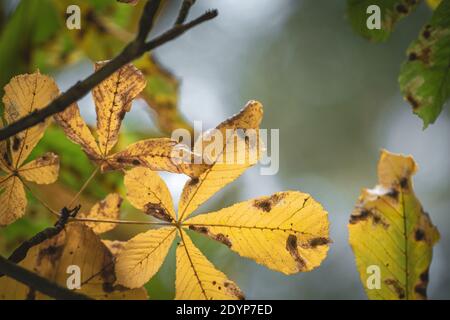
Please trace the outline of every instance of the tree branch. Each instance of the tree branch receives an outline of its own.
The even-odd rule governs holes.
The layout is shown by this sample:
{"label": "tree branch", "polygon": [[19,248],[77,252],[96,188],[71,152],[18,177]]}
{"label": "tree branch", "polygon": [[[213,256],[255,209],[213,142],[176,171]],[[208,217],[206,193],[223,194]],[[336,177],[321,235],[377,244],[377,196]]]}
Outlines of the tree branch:
{"label": "tree branch", "polygon": [[150,41],[144,42],[153,25],[153,21],[160,2],[159,0],[149,0],[146,4],[140,21],[138,34],[135,39],[125,47],[121,53],[111,60],[103,67],[92,74],[82,81],[78,82],[57,98],[50,103],[43,109],[37,110],[28,115],[5,127],[0,130],[0,141],[4,140],[41,122],[47,118],[55,114],[63,111],[72,104],[76,102],[90,92],[96,86],[111,75],[120,68],[138,58],[146,52],[156,48],[176,38],[192,28],[202,23],[215,18],[218,14],[217,10],[208,11],[196,19],[185,24],[176,25],[171,29]]}
{"label": "tree branch", "polygon": [[4,273],[6,276],[10,277],[23,284],[44,294],[56,299],[75,300],[90,300],[92,299],[82,294],[71,291],[56,284],[28,270],[9,261],[0,255],[0,272]]}
{"label": "tree branch", "polygon": [[[59,234],[63,229],[70,218],[74,218],[77,214],[81,206],[80,205],[72,209],[67,209],[65,206],[61,211],[60,216],[54,226],[47,228],[36,234],[31,238],[21,243],[21,245],[15,249],[8,259],[10,261],[17,264],[23,260],[26,256],[29,250],[33,247],[40,244],[46,240],[51,238]],[[0,271],[0,278],[4,275]]]}

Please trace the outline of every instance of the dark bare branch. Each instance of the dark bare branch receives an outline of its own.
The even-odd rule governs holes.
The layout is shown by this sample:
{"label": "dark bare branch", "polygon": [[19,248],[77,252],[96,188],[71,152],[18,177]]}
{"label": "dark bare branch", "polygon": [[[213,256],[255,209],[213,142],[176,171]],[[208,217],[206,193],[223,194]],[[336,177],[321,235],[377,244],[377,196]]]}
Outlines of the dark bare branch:
{"label": "dark bare branch", "polygon": [[185,22],[191,8],[195,3],[196,0],[183,0],[183,2],[178,16],[176,20],[175,25],[179,25],[184,23]]}
{"label": "dark bare branch", "polygon": [[209,11],[199,17],[188,23],[175,26],[161,35],[148,42],[142,42],[146,37],[152,26],[155,13],[154,6],[160,1],[149,1],[146,5],[146,10],[144,10],[140,25],[143,30],[138,32],[136,39],[127,45],[120,54],[111,60],[102,68],[92,74],[82,81],[78,82],[44,108],[36,111],[1,129],[0,130],[0,141],[4,140],[43,121],[47,118],[57,113],[61,112],[90,92],[96,86],[111,75],[120,68],[138,58],[146,52],[154,49],[176,38],[191,29],[202,23],[215,18],[218,14],[217,10]]}
{"label": "dark bare branch", "polygon": [[0,257],[0,272],[31,288],[51,297],[56,299],[73,300],[92,300],[88,297],[79,293],[74,292],[60,286],[14,263],[1,256]]}

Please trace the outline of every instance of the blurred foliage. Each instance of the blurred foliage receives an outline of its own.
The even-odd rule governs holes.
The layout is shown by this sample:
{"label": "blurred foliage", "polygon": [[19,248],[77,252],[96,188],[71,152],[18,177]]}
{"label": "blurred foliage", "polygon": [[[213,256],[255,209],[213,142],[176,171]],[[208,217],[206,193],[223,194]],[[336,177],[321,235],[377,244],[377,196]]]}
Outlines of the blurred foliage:
{"label": "blurred foliage", "polygon": [[[348,14],[350,22],[354,30],[370,40],[377,42],[386,41],[389,37],[398,21],[412,13],[415,8],[420,1],[416,0],[411,1],[405,0],[348,0]],[[372,5],[380,7],[381,29],[369,29],[367,26],[368,17],[374,13],[367,12],[368,7]]]}
{"label": "blurred foliage", "polygon": [[413,108],[413,112],[417,114],[423,121],[425,127],[434,122],[441,112],[443,106],[450,97],[450,1],[444,1],[437,8],[433,14],[430,22],[423,27],[417,39],[410,46],[407,51],[408,60],[403,65],[401,70],[399,79],[401,90],[405,98]]}
{"label": "blurred foliage", "polygon": [[[428,0],[428,4],[431,8],[436,10],[430,22],[425,25],[418,38],[409,47],[407,51],[408,60],[403,64],[399,79],[400,87],[405,99],[411,106],[413,110],[423,121],[425,129],[431,123],[435,122],[441,111],[443,106],[450,96],[450,5],[450,1]],[[416,0],[411,1],[401,0],[347,0],[349,21],[354,30],[370,40],[377,42],[386,41],[392,32],[395,25],[399,20],[412,13],[420,1]],[[381,11],[381,29],[369,29],[366,24],[369,17],[372,13],[367,12],[367,8],[371,5],[378,5]]]}

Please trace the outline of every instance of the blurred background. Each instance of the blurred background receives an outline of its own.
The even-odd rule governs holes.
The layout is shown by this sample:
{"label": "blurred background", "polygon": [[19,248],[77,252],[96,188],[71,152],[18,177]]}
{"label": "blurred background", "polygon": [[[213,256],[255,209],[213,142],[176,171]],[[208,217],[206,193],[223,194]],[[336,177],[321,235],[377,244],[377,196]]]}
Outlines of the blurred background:
{"label": "blurred background", "polygon": [[[193,239],[210,260],[239,285],[249,299],[366,299],[348,242],[347,222],[362,188],[374,186],[377,182],[376,166],[381,149],[413,155],[420,169],[415,178],[415,190],[424,207],[441,233],[441,239],[434,250],[427,296],[432,299],[450,299],[450,196],[450,170],[448,162],[450,154],[450,116],[446,107],[436,123],[424,131],[420,120],[400,95],[397,77],[408,46],[432,14],[429,8],[421,6],[407,19],[402,20],[389,40],[382,44],[373,44],[355,34],[346,18],[346,1],[312,0],[199,0],[189,16],[194,17],[209,8],[219,8],[218,18],[197,28],[156,50],[153,57],[175,76],[168,79],[167,70],[158,70],[159,76],[152,78],[151,84],[161,94],[149,93],[146,99],[137,101],[125,119],[118,148],[143,137],[169,135],[171,127],[163,121],[187,126],[194,121],[203,121],[203,128],[212,127],[238,111],[252,98],[264,104],[263,128],[280,129],[280,170],[276,176],[261,176],[258,167],[253,168],[202,206],[198,212],[220,209],[239,201],[283,190],[299,190],[311,194],[329,213],[333,243],[328,256],[320,268],[308,273],[286,276],[269,270],[230,251],[224,246],[198,236]],[[122,47],[101,26],[112,21],[126,30],[133,30],[139,8],[117,3],[113,0],[77,1],[28,0],[16,1],[3,0],[0,4],[0,78],[2,87],[16,74],[33,71],[37,68],[54,76],[63,91],[92,72],[92,60],[110,59]],[[62,166],[59,183],[34,191],[56,208],[62,206],[89,176],[93,168],[79,147],[69,142],[58,128],[51,127],[35,151],[36,155],[48,150],[60,153]],[[27,216],[7,228],[0,229],[0,252],[7,255],[20,242],[52,222],[50,214],[30,196]],[[175,257],[173,249],[159,272],[146,286],[153,299],[174,298]],[[120,174],[108,174],[97,177],[83,195],[83,204],[89,206],[112,190],[123,190]],[[79,4],[83,13],[94,12],[83,18],[81,31],[65,29],[65,8],[69,4]],[[152,35],[165,30],[173,21],[181,1],[168,1]],[[107,234],[105,238],[127,240],[145,227],[121,226]],[[177,202],[186,178],[180,175],[162,174]],[[81,112],[89,124],[95,125],[95,112],[92,96],[87,96],[79,102]],[[146,219],[125,202],[123,209],[123,219]],[[63,195],[56,200],[52,192],[59,192]],[[175,78],[180,81],[178,90]]]}

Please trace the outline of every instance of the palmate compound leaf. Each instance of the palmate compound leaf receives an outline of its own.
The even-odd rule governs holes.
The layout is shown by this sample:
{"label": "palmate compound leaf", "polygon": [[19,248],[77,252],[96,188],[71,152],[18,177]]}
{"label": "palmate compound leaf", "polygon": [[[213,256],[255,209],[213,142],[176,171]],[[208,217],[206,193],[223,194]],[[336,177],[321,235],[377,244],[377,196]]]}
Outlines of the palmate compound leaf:
{"label": "palmate compound leaf", "polygon": [[[425,213],[413,190],[412,175],[418,170],[412,157],[393,154],[383,150],[378,166],[379,185],[372,189],[364,189],[351,216],[349,226],[349,240],[355,255],[357,267],[366,292],[370,299],[426,299],[426,293],[429,269],[432,258],[432,248],[439,238],[439,234],[436,227],[432,225],[429,215]],[[377,279],[380,275],[379,287],[377,290]]]}
{"label": "palmate compound leaf", "polygon": [[[125,115],[130,109],[132,100],[136,98],[145,86],[146,80],[140,71],[130,63],[117,71],[93,90],[93,95],[96,107],[98,144],[85,122],[81,117],[78,107],[76,103],[54,117],[69,139],[80,145],[89,158],[99,165],[102,171],[117,170],[132,166],[146,166],[154,170],[163,170],[178,173],[184,172],[184,166],[175,164],[171,156],[173,147],[178,143],[168,138],[146,139],[132,144],[122,151],[112,154],[110,152],[117,142],[121,123]],[[96,70],[106,62],[96,63]]]}
{"label": "palmate compound leaf", "polygon": [[[24,163],[33,149],[42,137],[48,125],[50,120],[47,120],[18,134],[6,141],[0,142],[0,149],[1,153],[0,168],[5,174],[0,177],[0,218],[0,226],[7,226],[22,216],[25,212],[27,202],[23,182],[25,180],[39,184],[49,184],[55,182],[58,176],[59,168],[59,161],[58,156],[52,153],[47,153],[40,157],[25,164]],[[5,87],[5,93],[3,100],[5,107],[4,119],[8,125],[22,117],[44,107],[60,94],[54,81],[50,77],[37,73],[15,76]]]}
{"label": "palmate compound leaf", "polygon": [[[394,28],[397,22],[412,13],[420,2],[422,0],[347,0],[347,14],[353,29],[362,36],[372,41],[380,42],[388,39]],[[370,23],[370,17],[375,15],[374,11],[370,10],[373,6],[377,6],[380,10],[381,28],[368,28],[368,18]]]}
{"label": "palmate compound leaf", "polygon": [[[77,217],[81,218],[106,220],[118,220],[120,216],[120,207],[123,200],[118,193],[115,193],[110,194],[104,199],[96,203],[91,209],[88,213],[83,212],[78,214]],[[96,234],[99,234],[107,232],[115,228],[117,224],[115,223],[98,222],[92,221],[88,221],[84,223],[91,228]]]}
{"label": "palmate compound leaf", "polygon": [[[185,217],[173,214],[172,202],[168,189],[158,174],[146,168],[133,168],[125,173],[125,186],[128,191],[127,195],[132,205],[148,214],[163,220],[167,226],[139,234],[123,245],[119,243],[116,268],[117,283],[132,288],[142,286],[159,270],[177,234],[180,239],[177,250],[176,299],[242,299],[243,295],[237,286],[209,262],[193,244],[185,230],[193,230],[222,243],[241,255],[252,259],[274,270],[289,274],[311,270],[320,265],[327,253],[330,241],[329,236],[327,213],[319,204],[308,195],[295,191],[279,192],[270,196],[246,201],[214,213],[204,214],[185,220],[192,211],[185,211]],[[211,178],[215,180],[214,192],[210,192],[199,200],[192,196],[193,201],[199,205],[205,201],[230,181],[213,175],[203,175],[209,168],[197,179],[208,185]],[[248,111],[257,106],[257,110],[262,106],[251,102],[250,107],[228,122],[218,126],[223,129],[225,125],[233,127],[239,119],[254,119]],[[235,174],[223,164],[222,174]],[[242,126],[248,125],[252,121],[243,121]]]}
{"label": "palmate compound leaf", "polygon": [[[145,288],[140,288],[131,290],[115,285],[114,264],[113,256],[97,235],[88,227],[79,223],[70,223],[57,235],[30,249],[25,259],[19,265],[66,288],[69,275],[68,269],[71,265],[80,267],[81,284],[80,288],[75,291],[86,295],[95,299],[148,299]],[[49,299],[49,297],[34,291],[25,285],[5,276],[0,279],[0,299]]]}
{"label": "palmate compound leaf", "polygon": [[434,12],[430,22],[424,26],[419,35],[418,39],[411,44],[407,51],[407,61],[404,62],[401,69],[399,79],[400,87],[405,100],[411,105],[413,112],[419,116],[423,121],[425,127],[435,122],[441,111],[443,106],[450,97],[450,1],[443,1]]}

